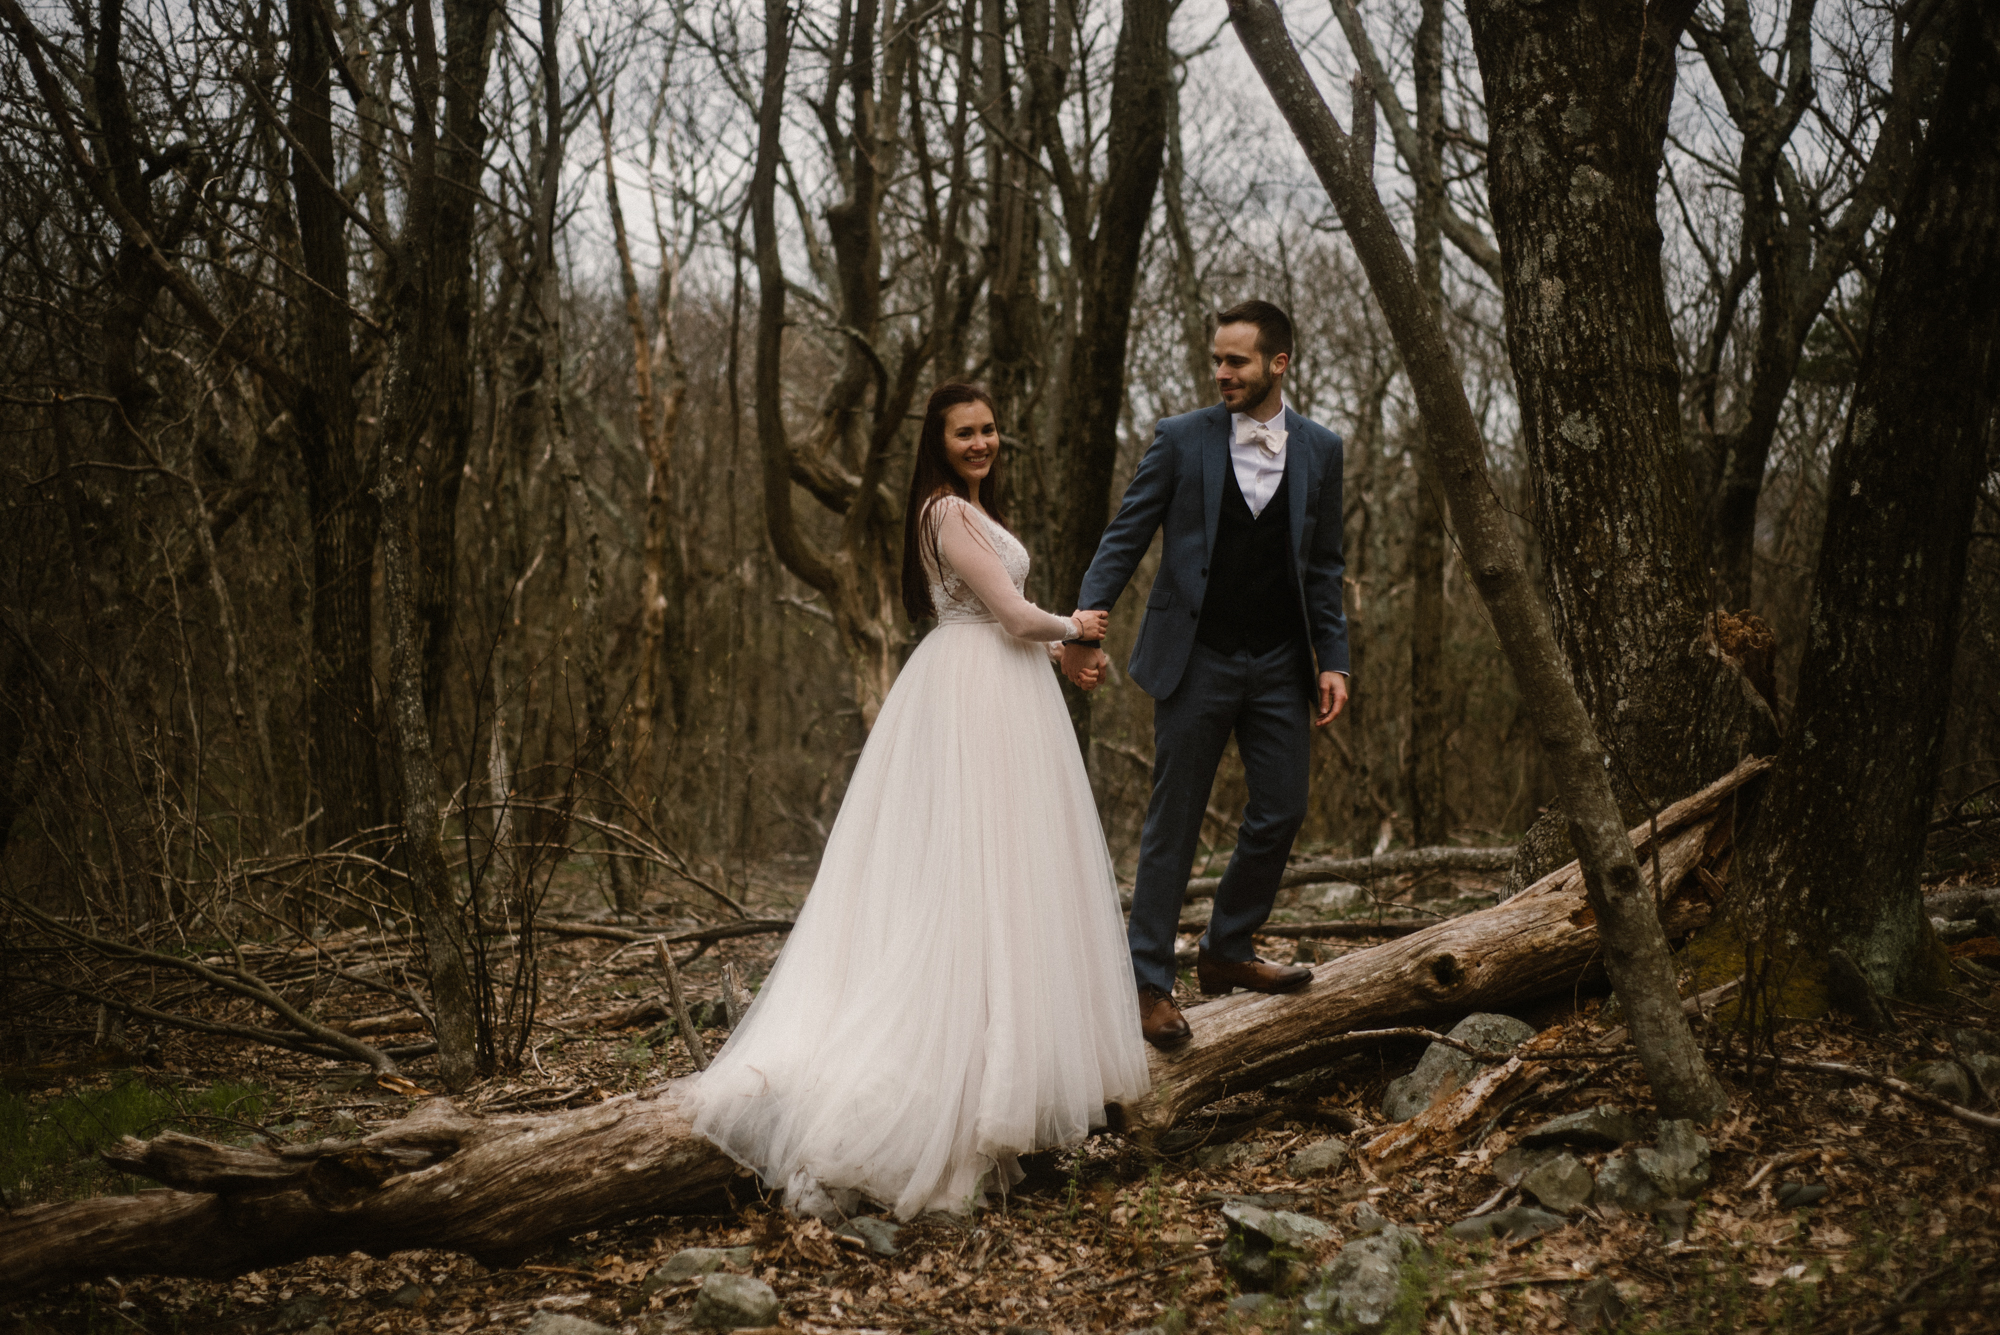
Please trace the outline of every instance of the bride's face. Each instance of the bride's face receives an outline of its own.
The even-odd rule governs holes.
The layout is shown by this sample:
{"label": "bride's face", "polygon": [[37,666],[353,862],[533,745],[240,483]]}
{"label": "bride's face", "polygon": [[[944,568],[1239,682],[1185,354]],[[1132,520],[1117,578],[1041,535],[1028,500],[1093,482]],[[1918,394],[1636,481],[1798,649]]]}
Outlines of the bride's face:
{"label": "bride's face", "polygon": [[980,483],[991,471],[1000,447],[999,435],[992,411],[985,403],[975,401],[950,407],[945,414],[945,451],[951,467],[966,484],[969,492],[976,493]]}

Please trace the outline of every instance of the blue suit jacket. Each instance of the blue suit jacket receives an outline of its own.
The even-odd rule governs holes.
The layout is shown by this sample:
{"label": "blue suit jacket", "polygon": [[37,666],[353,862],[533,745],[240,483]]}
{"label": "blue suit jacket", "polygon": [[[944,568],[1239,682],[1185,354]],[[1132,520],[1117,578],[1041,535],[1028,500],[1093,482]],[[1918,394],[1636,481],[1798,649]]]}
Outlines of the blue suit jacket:
{"label": "blue suit jacket", "polygon": [[[1218,404],[1158,422],[1154,441],[1139,466],[1081,584],[1078,607],[1110,610],[1131,578],[1157,530],[1164,530],[1162,558],[1128,668],[1132,679],[1157,700],[1173,693],[1185,671],[1208,586],[1208,567],[1217,532],[1226,471],[1230,467],[1231,413]],[[1316,669],[1305,685],[1312,695],[1318,671],[1349,671],[1348,644],[1343,609],[1342,444],[1338,435],[1286,408],[1286,473],[1293,572]]]}

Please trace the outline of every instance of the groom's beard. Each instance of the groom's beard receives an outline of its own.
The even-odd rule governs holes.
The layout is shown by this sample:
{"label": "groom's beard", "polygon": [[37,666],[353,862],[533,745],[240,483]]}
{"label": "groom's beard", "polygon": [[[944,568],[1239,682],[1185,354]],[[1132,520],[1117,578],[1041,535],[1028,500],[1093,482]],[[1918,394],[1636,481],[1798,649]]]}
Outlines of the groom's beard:
{"label": "groom's beard", "polygon": [[1242,396],[1238,405],[1232,408],[1232,412],[1248,412],[1264,403],[1275,382],[1275,377],[1267,373],[1260,377],[1253,377],[1247,374],[1239,375],[1239,380]]}

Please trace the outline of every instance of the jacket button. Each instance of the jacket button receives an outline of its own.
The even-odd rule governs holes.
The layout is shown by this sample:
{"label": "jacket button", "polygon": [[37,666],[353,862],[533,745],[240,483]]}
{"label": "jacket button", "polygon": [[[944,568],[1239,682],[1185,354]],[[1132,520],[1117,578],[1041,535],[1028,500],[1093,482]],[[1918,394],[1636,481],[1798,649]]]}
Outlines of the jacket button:
{"label": "jacket button", "polygon": [[1209,573],[1209,569],[1205,567],[1201,569],[1201,576],[1204,578],[1208,577]]}
{"label": "jacket button", "polygon": [[1190,610],[1190,618],[1198,620],[1198,610]]}

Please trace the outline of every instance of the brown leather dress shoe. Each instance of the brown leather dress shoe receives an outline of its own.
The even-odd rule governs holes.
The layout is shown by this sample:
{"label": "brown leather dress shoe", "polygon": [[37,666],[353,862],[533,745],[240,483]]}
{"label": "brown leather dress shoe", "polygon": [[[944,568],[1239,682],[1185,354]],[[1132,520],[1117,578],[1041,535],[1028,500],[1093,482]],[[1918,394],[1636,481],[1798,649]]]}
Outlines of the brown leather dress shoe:
{"label": "brown leather dress shoe", "polygon": [[1234,962],[1221,959],[1201,949],[1197,958],[1197,981],[1202,995],[1224,994],[1237,987],[1264,993],[1280,993],[1297,989],[1312,981],[1312,970],[1301,966],[1279,964],[1254,957],[1248,961]]}
{"label": "brown leather dress shoe", "polygon": [[1170,994],[1152,985],[1142,985],[1137,989],[1143,1037],[1146,1041],[1163,1050],[1178,1048],[1192,1037],[1192,1030]]}

